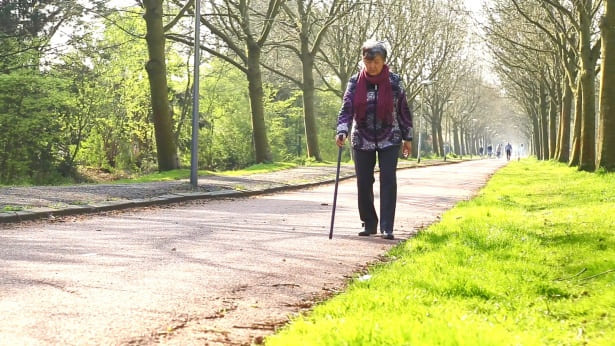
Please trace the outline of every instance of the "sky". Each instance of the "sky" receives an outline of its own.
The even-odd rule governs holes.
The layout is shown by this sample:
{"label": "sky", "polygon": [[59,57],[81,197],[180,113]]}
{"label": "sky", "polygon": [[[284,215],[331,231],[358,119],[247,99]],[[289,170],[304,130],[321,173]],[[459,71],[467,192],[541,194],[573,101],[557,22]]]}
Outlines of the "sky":
{"label": "sky", "polygon": [[467,8],[472,10],[475,11],[479,11],[482,6],[482,2],[479,0],[464,0],[464,2]]}
{"label": "sky", "polygon": [[495,85],[499,84],[498,79],[490,70],[490,66],[493,62],[488,48],[483,40],[484,34],[477,24],[485,22],[485,17],[483,10],[492,0],[464,0],[464,3],[467,9],[471,11],[474,19],[473,25],[476,35],[475,40],[475,55],[479,61],[479,65],[483,67],[483,76],[488,82]]}

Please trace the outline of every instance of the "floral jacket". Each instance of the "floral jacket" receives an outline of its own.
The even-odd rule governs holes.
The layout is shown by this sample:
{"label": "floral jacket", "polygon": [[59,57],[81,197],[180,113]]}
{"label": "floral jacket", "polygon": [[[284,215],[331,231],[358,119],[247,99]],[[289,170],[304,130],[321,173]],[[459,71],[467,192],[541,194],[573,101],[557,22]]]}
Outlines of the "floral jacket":
{"label": "floral jacket", "polygon": [[408,104],[403,83],[400,76],[394,73],[390,73],[390,79],[393,91],[394,104],[393,119],[392,124],[383,123],[376,115],[377,91],[374,85],[368,83],[367,88],[367,106],[365,118],[360,122],[355,119],[353,107],[353,100],[358,80],[358,74],[351,77],[349,81],[344,95],[341,109],[338,116],[337,131],[338,135],[343,134],[346,136],[350,133],[351,144],[353,149],[364,151],[372,151],[400,145],[403,139],[408,141],[412,140],[412,113]]}

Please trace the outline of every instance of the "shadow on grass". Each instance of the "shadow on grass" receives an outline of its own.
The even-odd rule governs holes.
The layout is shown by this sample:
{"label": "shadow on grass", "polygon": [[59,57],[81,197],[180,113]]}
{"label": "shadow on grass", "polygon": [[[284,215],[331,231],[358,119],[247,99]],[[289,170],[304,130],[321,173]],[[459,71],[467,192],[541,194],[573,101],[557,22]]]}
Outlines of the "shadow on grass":
{"label": "shadow on grass", "polygon": [[582,245],[586,247],[590,250],[597,250],[602,251],[615,248],[615,237],[611,234],[600,232],[591,232],[573,233],[569,232],[563,233],[559,232],[555,234],[551,233],[543,233],[534,235],[543,245],[557,247]]}

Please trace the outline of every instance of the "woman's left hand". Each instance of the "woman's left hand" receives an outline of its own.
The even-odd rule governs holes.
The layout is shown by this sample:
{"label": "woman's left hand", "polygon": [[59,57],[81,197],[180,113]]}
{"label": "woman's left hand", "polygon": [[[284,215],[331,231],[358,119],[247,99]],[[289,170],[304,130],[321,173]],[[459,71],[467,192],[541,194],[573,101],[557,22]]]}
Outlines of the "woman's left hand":
{"label": "woman's left hand", "polygon": [[410,141],[403,141],[403,143],[402,154],[404,158],[408,158],[412,152],[412,142]]}

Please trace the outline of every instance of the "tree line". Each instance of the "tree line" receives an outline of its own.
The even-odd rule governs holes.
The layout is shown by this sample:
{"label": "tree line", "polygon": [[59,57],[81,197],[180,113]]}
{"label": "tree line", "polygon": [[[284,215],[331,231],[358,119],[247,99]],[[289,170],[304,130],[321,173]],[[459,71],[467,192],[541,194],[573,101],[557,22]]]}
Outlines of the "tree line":
{"label": "tree line", "polygon": [[[192,97],[191,57],[196,43],[203,50],[199,110],[199,169],[235,169],[262,162],[334,159],[336,150],[332,143],[339,103],[349,77],[358,71],[360,45],[368,38],[385,39],[390,46],[390,68],[401,75],[415,113],[415,139],[421,131],[423,155],[476,154],[480,146],[507,138],[540,134],[513,106],[524,104],[503,74],[499,73],[508,94],[503,96],[498,86],[485,80],[471,27],[471,19],[461,0],[420,0],[342,1],[223,0],[201,1],[201,38],[194,42],[194,2],[189,0],[136,0],[119,8],[106,1],[91,1],[86,5],[78,1],[39,0],[27,3],[17,0],[3,0],[0,9],[0,42],[5,49],[0,54],[0,184],[47,183],[76,179],[88,168],[140,173],[188,166],[190,160]],[[489,27],[492,50],[501,57],[506,43],[495,20]],[[527,131],[520,136],[510,131],[511,123]]]}
{"label": "tree line", "polygon": [[567,163],[584,171],[615,171],[615,76],[615,0],[533,0],[529,1],[509,0],[496,0],[488,12],[489,17],[485,27],[490,47],[497,61],[496,70],[508,95],[513,98],[526,116],[535,154],[541,159],[551,159]]}

